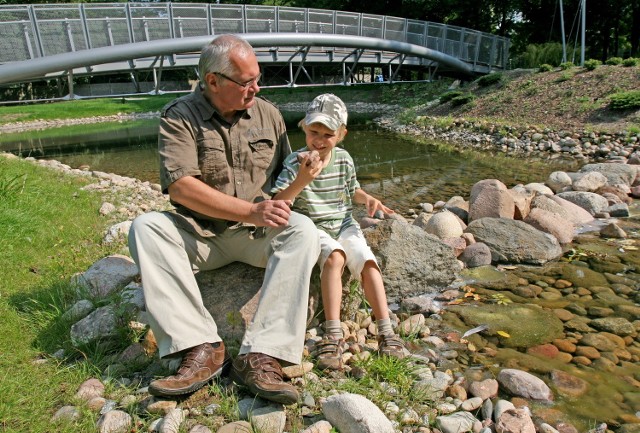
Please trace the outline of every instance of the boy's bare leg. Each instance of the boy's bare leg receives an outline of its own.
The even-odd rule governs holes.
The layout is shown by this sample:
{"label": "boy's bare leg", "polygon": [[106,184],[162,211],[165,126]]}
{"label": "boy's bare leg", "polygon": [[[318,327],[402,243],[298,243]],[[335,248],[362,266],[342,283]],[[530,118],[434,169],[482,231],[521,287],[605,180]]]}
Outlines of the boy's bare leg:
{"label": "boy's bare leg", "polygon": [[321,289],[325,320],[340,320],[340,313],[342,293],[342,275],[346,259],[343,252],[339,251],[333,251],[329,256],[325,262],[321,278]]}
{"label": "boy's bare leg", "polygon": [[362,284],[366,300],[368,301],[372,308],[376,320],[387,319],[389,318],[388,305],[382,277],[380,271],[375,263],[371,261],[367,261],[365,264],[361,274],[362,280]]}

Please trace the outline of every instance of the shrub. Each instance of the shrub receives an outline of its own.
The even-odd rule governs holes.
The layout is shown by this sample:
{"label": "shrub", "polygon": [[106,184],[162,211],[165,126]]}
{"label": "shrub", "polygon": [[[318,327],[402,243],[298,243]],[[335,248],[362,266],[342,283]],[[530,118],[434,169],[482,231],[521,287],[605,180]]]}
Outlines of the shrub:
{"label": "shrub", "polygon": [[461,106],[471,102],[475,99],[475,95],[467,93],[454,97],[451,101],[452,106]]}
{"label": "shrub", "polygon": [[617,93],[610,95],[610,105],[611,109],[618,110],[623,110],[636,109],[640,108],[640,90],[636,90],[634,91],[630,91]]}
{"label": "shrub", "polygon": [[552,65],[545,63],[546,64],[541,64],[539,67],[538,72],[548,72],[552,71],[554,67]]}
{"label": "shrub", "polygon": [[605,63],[607,65],[618,65],[622,64],[623,60],[621,57],[612,57],[608,59],[607,59]]}
{"label": "shrub", "polygon": [[562,45],[559,43],[546,43],[544,44],[529,44],[524,51],[513,58],[513,66],[519,68],[535,68],[539,65],[544,64],[549,64],[557,67],[562,60]]}
{"label": "shrub", "polygon": [[594,70],[603,63],[599,60],[593,59],[589,59],[584,62],[584,68],[590,71]]}
{"label": "shrub", "polygon": [[573,76],[573,74],[569,72],[564,72],[554,81],[558,83],[570,80]]}
{"label": "shrub", "polygon": [[637,65],[638,63],[639,65],[639,59],[635,58],[628,58],[623,60],[623,66],[628,67],[632,67]]}
{"label": "shrub", "polygon": [[567,70],[572,68],[576,65],[572,62],[564,62],[559,65],[562,70]]}
{"label": "shrub", "polygon": [[504,76],[500,73],[491,73],[487,75],[481,76],[477,81],[477,82],[480,87],[485,87],[501,82]]}
{"label": "shrub", "polygon": [[460,96],[464,94],[464,92],[459,90],[452,90],[454,91],[449,91],[445,93],[440,96],[440,102],[443,104],[450,101],[454,98]]}

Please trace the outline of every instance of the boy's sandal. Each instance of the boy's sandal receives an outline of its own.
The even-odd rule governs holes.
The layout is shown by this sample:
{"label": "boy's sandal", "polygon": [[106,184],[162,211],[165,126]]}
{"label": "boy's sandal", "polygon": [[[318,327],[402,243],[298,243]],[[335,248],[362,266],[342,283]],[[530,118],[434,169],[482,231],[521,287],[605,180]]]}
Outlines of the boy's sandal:
{"label": "boy's sandal", "polygon": [[377,339],[378,341],[378,350],[380,355],[384,355],[402,359],[406,357],[405,347],[402,339],[397,336],[393,334],[386,334],[384,335],[378,335]]}
{"label": "boy's sandal", "polygon": [[329,369],[332,370],[343,370],[343,359],[342,361],[344,339],[337,339],[325,337],[315,345],[314,354],[317,360],[317,368],[321,370]]}

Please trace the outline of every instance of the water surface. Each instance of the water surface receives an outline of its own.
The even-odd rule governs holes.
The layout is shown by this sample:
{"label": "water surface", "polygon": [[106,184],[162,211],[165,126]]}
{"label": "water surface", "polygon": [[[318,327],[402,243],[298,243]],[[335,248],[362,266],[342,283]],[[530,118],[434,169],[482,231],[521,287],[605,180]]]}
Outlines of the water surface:
{"label": "water surface", "polygon": [[[497,178],[510,187],[520,183],[543,182],[551,171],[577,169],[577,163],[558,159],[525,159],[506,156],[500,153],[494,155],[472,151],[460,151],[442,143],[420,140],[414,137],[407,137],[365,126],[351,126],[343,145],[352,155],[357,166],[359,179],[364,189],[385,201],[387,205],[401,211],[428,201],[447,200],[456,194],[467,198],[471,187],[477,181],[488,178]],[[82,167],[137,178],[144,181],[158,182],[157,135],[157,119],[113,124],[99,124],[63,127],[40,131],[3,135],[0,139],[0,149],[25,156],[58,160],[75,168]],[[295,126],[290,128],[289,136],[294,150],[304,146],[304,135]]]}

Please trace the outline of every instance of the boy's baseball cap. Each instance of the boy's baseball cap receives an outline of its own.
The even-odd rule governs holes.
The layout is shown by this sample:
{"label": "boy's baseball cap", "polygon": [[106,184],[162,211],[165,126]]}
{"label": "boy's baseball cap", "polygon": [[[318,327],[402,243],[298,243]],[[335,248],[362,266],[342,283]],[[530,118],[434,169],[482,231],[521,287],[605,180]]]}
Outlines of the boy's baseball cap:
{"label": "boy's baseball cap", "polygon": [[304,120],[306,126],[315,123],[320,123],[334,131],[338,130],[341,125],[346,125],[348,116],[347,109],[343,101],[338,97],[333,94],[326,93],[318,96],[311,102],[306,112],[306,116]]}

